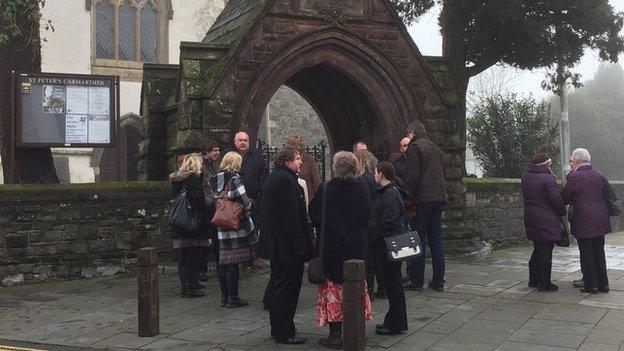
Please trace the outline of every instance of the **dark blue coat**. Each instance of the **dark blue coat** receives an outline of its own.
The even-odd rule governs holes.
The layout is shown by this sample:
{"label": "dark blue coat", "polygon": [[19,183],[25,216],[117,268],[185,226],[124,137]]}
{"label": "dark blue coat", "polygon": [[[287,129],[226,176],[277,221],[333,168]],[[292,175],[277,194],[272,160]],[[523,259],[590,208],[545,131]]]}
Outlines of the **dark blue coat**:
{"label": "dark blue coat", "polygon": [[522,184],[522,191],[524,203],[524,221],[527,239],[536,242],[551,242],[561,240],[561,217],[565,216],[566,212],[560,189],[549,169],[545,166],[530,165],[521,178]]}

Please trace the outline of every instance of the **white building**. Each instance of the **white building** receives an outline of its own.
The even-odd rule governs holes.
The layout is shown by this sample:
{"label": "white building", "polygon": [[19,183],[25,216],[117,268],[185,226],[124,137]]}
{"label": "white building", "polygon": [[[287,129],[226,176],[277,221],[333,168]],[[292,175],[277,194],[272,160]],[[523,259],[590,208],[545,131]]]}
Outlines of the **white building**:
{"label": "white building", "polygon": [[106,165],[118,157],[123,172],[119,179],[136,179],[132,171],[136,167],[125,167],[124,163],[134,165],[132,155],[136,153],[136,143],[139,133],[137,122],[139,111],[143,62],[170,64],[179,64],[179,45],[181,41],[201,41],[205,34],[224,6],[224,0],[55,0],[46,2],[42,12],[44,21],[51,20],[55,31],[41,29],[41,36],[46,39],[42,44],[42,71],[56,73],[119,75],[121,80],[120,101],[121,125],[117,149],[100,150],[67,148],[53,149],[57,172],[63,181],[76,183],[110,179],[111,175],[105,173],[116,168]]}

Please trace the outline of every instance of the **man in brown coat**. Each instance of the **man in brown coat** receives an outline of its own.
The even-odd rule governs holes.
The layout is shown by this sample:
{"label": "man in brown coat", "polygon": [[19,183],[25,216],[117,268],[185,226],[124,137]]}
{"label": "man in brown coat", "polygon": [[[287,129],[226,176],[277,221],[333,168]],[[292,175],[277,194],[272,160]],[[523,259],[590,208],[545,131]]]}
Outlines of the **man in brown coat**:
{"label": "man in brown coat", "polygon": [[[433,277],[427,286],[437,291],[444,291],[444,272],[445,268],[444,251],[442,240],[442,216],[446,203],[445,168],[445,156],[443,151],[429,139],[423,123],[415,120],[408,128],[409,135],[412,139],[406,153],[405,176],[406,189],[409,193],[410,197],[416,208],[416,217],[413,221],[423,242],[425,237],[431,252],[433,272]],[[415,289],[422,289],[424,282],[425,254],[420,257],[408,262],[408,277],[410,281],[405,287]]]}

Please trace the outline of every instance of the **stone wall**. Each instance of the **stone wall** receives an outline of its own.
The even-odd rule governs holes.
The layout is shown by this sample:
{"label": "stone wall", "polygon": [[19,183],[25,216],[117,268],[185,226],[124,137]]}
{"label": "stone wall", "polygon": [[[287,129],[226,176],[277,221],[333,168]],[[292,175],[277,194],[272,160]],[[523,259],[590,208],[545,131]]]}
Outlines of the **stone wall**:
{"label": "stone wall", "polygon": [[34,282],[51,279],[72,279],[114,274],[125,271],[127,265],[134,266],[136,249],[145,246],[157,246],[165,253],[170,246],[168,225],[166,213],[167,201],[171,195],[169,182],[137,182],[129,183],[58,185],[0,185],[0,280],[3,285]]}
{"label": "stone wall", "polygon": [[[526,240],[523,219],[523,202],[520,183],[520,179],[480,179],[466,178],[464,180],[467,187],[466,204],[468,214],[467,225],[473,227],[479,232],[482,240],[497,248],[526,244]],[[611,182],[618,196],[621,208],[624,208],[624,182]],[[624,231],[624,216],[612,217],[613,231]]]}
{"label": "stone wall", "polygon": [[[126,183],[49,185],[0,185],[0,282],[4,285],[19,284],[58,279],[74,279],[114,274],[136,266],[136,249],[145,246],[156,246],[161,254],[160,261],[169,261],[172,257],[167,209],[171,194],[169,182],[130,182]],[[489,244],[478,253],[483,254],[488,252],[490,247],[498,248],[527,243],[524,238],[522,199],[519,180],[509,179],[466,179],[467,191],[467,218],[450,218],[455,212],[448,212],[445,219],[447,248],[451,248],[453,242],[461,242],[453,237],[452,226],[461,221],[461,227],[457,231],[471,232]],[[624,230],[624,216],[614,219],[614,231]],[[624,199],[624,182],[613,182],[620,199]]]}

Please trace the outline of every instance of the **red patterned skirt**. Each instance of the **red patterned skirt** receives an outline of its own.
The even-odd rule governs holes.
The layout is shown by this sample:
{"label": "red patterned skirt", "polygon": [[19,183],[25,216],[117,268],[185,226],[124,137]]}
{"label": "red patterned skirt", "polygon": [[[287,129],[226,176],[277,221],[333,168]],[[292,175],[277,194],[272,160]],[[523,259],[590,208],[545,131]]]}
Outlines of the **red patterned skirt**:
{"label": "red patterned skirt", "polygon": [[[323,283],[318,285],[317,319],[316,317],[317,326],[324,326],[331,322],[343,322],[343,309],[342,305],[343,297],[343,285],[327,280]],[[364,311],[366,320],[372,320],[372,309],[367,287],[364,281]]]}

